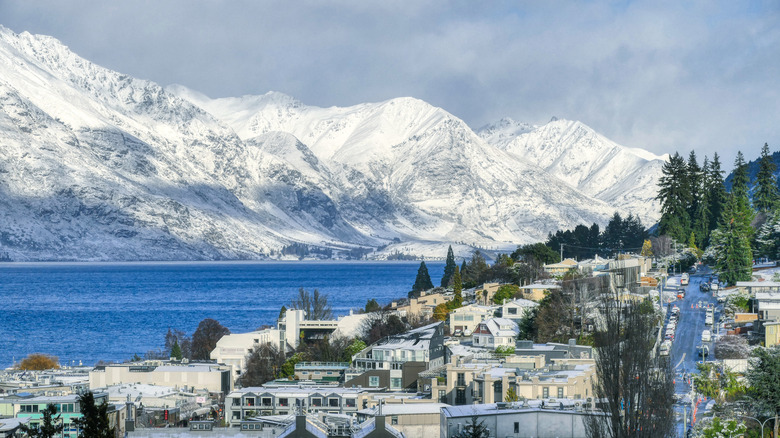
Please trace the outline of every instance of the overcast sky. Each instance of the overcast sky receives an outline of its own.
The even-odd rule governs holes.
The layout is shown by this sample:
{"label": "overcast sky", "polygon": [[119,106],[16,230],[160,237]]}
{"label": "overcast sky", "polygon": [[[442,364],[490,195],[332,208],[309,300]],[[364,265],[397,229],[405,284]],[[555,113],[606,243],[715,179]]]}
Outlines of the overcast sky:
{"label": "overcast sky", "polygon": [[165,85],[178,83],[215,97],[261,94],[271,90],[286,93],[311,106],[344,106],[405,96],[417,97],[448,111],[475,128],[504,117],[542,124],[553,116],[579,120],[621,144],[659,153],[696,150],[700,158],[717,151],[730,166],[739,148],[752,160],[766,141],[774,152],[780,149],[780,2],[720,1],[452,1],[290,1],[97,0],[59,1],[0,0],[0,23],[16,32],[26,31],[54,36],[80,55],[100,65]]}

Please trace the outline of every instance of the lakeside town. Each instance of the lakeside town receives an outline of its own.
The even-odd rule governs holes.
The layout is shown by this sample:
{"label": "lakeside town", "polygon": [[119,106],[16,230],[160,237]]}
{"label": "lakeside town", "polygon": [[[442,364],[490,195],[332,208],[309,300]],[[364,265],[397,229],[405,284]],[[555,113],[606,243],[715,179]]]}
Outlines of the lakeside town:
{"label": "lakeside town", "polygon": [[[283,308],[275,325],[247,333],[229,333],[216,338],[206,360],[193,359],[193,338],[169,331],[164,358],[136,358],[125,363],[100,363],[94,366],[65,366],[35,371],[34,357],[0,373],[0,435],[11,438],[52,421],[53,411],[62,427],[52,436],[74,438],[84,429],[84,394],[93,395],[95,406],[104,403],[104,416],[114,435],[131,437],[216,436],[306,437],[377,436],[407,437],[508,436],[586,437],[590,417],[605,415],[609,410],[598,368],[605,364],[592,340],[610,323],[604,308],[639,309],[650,316],[646,339],[652,342],[648,360],[667,362],[675,391],[669,400],[677,429],[684,430],[718,414],[715,408],[730,388],[718,386],[723,375],[742,383],[750,366],[750,345],[780,345],[780,271],[773,262],[754,263],[752,280],[723,285],[706,265],[691,261],[690,251],[680,251],[663,258],[622,253],[615,258],[570,259],[539,265],[538,278],[524,285],[487,283],[463,289],[460,268],[453,263],[452,278],[441,281],[449,287],[433,287],[423,261],[410,296],[381,306],[369,299],[365,309],[333,318],[325,297],[302,290],[289,308]],[[535,252],[528,245],[525,257],[509,266],[510,271],[525,268]],[[468,271],[474,258],[463,266]]]}

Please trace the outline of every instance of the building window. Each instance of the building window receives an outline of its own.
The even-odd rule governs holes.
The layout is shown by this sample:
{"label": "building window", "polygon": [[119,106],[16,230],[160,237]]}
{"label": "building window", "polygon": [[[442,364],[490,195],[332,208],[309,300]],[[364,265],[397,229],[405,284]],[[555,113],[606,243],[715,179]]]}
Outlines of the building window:
{"label": "building window", "polygon": [[464,386],[466,385],[465,380],[465,373],[457,373],[457,386]]}
{"label": "building window", "polygon": [[562,387],[558,387],[557,392],[557,397],[559,398],[563,398],[564,396],[564,388]]}
{"label": "building window", "polygon": [[493,385],[494,391],[494,395],[495,401],[501,401],[503,397],[502,398],[503,388],[502,381],[495,381]]}
{"label": "building window", "polygon": [[349,408],[355,408],[356,406],[356,399],[352,398],[349,398],[345,399],[345,406]]}
{"label": "building window", "polygon": [[271,406],[272,404],[272,399],[269,397],[264,397],[260,400],[262,400],[262,406]]}
{"label": "building window", "polygon": [[311,398],[311,406],[316,407],[321,407],[322,405],[322,398],[316,397],[318,398]]}
{"label": "building window", "polygon": [[543,387],[542,390],[542,398],[549,398],[549,387]]}
{"label": "building window", "polygon": [[328,406],[331,407],[339,407],[339,399],[337,398],[329,398],[328,401]]}
{"label": "building window", "polygon": [[402,385],[402,379],[400,378],[391,378],[390,381],[391,385],[390,383],[391,388],[396,389],[400,389]]}
{"label": "building window", "polygon": [[240,406],[241,402],[241,399],[239,398],[233,398],[233,403],[232,401],[233,406]]}
{"label": "building window", "polygon": [[279,406],[285,406],[285,407],[289,405],[288,398],[279,398]]}
{"label": "building window", "polygon": [[516,315],[517,313],[517,308],[514,308],[513,307],[506,309],[508,310],[508,314],[512,315]]}
{"label": "building window", "polygon": [[369,386],[372,387],[378,387],[379,385],[379,377],[377,376],[369,376]]}
{"label": "building window", "polygon": [[391,425],[398,425],[398,417],[396,416],[391,416]]}
{"label": "building window", "polygon": [[519,422],[514,422],[514,432],[515,434],[519,434]]}
{"label": "building window", "polygon": [[235,419],[240,419],[241,417],[241,412],[239,411],[233,411],[232,414],[232,418]]}
{"label": "building window", "polygon": [[446,391],[444,390],[439,390],[439,402],[441,403],[445,403],[447,402]]}
{"label": "building window", "polygon": [[246,398],[245,399],[245,405],[248,406],[255,406],[255,398],[253,397],[248,397]]}

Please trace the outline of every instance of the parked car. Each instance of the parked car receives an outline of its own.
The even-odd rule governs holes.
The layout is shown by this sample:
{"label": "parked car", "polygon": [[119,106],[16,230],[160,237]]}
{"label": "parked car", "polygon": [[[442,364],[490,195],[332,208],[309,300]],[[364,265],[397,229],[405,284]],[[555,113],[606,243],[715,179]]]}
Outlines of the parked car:
{"label": "parked car", "polygon": [[700,291],[704,292],[708,292],[710,289],[709,283],[703,282],[700,285]]}
{"label": "parked car", "polygon": [[463,336],[465,336],[467,337],[472,335],[472,331],[468,329],[465,329],[463,332]]}
{"label": "parked car", "polygon": [[463,333],[461,329],[456,329],[453,334],[453,336],[460,337],[458,336],[462,336]]}
{"label": "parked car", "polygon": [[702,333],[702,342],[709,342],[712,340],[711,333],[709,330],[704,330]]}

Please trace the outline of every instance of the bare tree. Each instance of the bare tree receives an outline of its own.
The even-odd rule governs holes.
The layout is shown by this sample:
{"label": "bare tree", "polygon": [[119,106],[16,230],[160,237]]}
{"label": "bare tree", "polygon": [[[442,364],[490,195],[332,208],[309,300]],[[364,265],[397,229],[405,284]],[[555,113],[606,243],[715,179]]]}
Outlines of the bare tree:
{"label": "bare tree", "polygon": [[291,303],[291,308],[306,311],[306,320],[327,320],[333,318],[332,307],[328,301],[328,297],[326,294],[322,294],[316,289],[311,293],[300,287],[298,295]]}
{"label": "bare tree", "polygon": [[254,349],[246,358],[246,369],[243,374],[239,377],[238,382],[242,387],[259,386],[276,378],[279,374],[282,366],[285,362],[286,358],[284,353],[279,350],[276,346],[269,343],[265,343]]}
{"label": "bare tree", "polygon": [[191,346],[191,358],[195,360],[209,360],[211,351],[213,351],[218,341],[224,336],[230,334],[230,330],[222,325],[217,321],[210,318],[206,318],[200,322],[192,337]]}
{"label": "bare tree", "polygon": [[719,359],[744,359],[750,357],[751,349],[746,339],[740,336],[734,335],[727,335],[720,338],[715,345],[715,356]]}
{"label": "bare tree", "polygon": [[363,340],[368,346],[379,340],[387,336],[391,336],[402,333],[408,330],[408,326],[396,313],[387,311],[374,312],[361,323],[360,329]]}
{"label": "bare tree", "polygon": [[621,303],[616,292],[602,294],[600,301],[600,318],[594,334],[597,379],[593,386],[597,405],[606,415],[597,414],[586,417],[585,424],[588,436],[618,438],[671,437],[674,433],[674,392],[672,372],[667,358],[656,355],[654,351],[655,331],[655,316],[651,305],[633,302]]}

